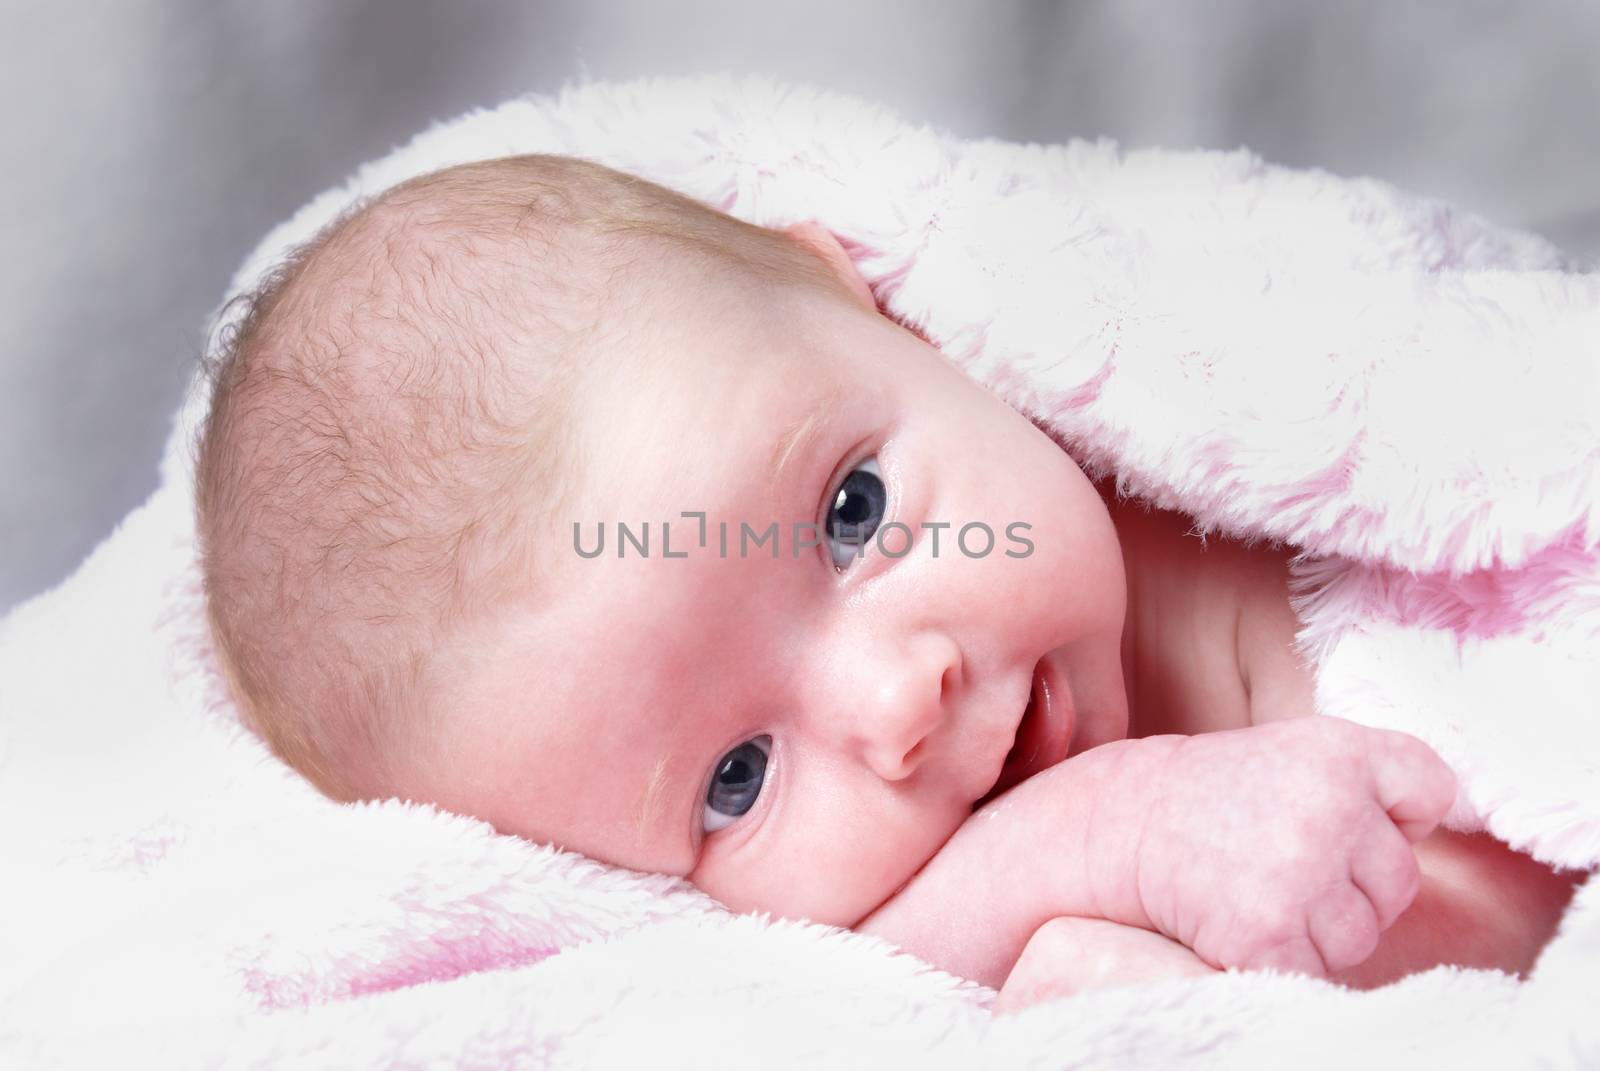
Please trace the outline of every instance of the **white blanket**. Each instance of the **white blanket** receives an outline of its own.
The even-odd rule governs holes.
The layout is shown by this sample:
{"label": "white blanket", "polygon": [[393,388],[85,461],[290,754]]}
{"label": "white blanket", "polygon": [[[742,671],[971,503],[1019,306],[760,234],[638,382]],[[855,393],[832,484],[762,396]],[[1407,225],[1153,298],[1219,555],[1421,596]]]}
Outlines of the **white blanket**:
{"label": "white blanket", "polygon": [[[1462,777],[1451,825],[1487,830],[1548,862],[1592,870],[1600,861],[1600,282],[1545,244],[1374,182],[1272,168],[1247,153],[1122,152],[1107,142],[1045,147],[946,138],[855,100],[756,79],[596,85],[471,114],[431,130],[318,199],[269,235],[229,289],[238,292],[355,197],[454,162],[526,152],[570,152],[644,175],[760,224],[817,219],[843,239],[881,301],[1129,491],[1233,536],[1283,539],[1306,550],[1299,609],[1322,712],[1413,732],[1434,744]],[[241,728],[219,679],[202,616],[192,517],[191,440],[207,399],[194,389],[169,442],[161,487],[63,584],[0,622],[0,1067],[516,1067],[745,1061],[782,1066],[1345,1066],[1352,1061],[1567,1066],[1600,1065],[1600,884],[1585,884],[1530,979],[1445,967],[1366,994],[1299,977],[1242,974],[1093,994],[992,1021],[987,992],[846,931],[732,916],[682,882],[613,869],[494,833],[483,823],[400,802],[339,806],[318,795]]]}

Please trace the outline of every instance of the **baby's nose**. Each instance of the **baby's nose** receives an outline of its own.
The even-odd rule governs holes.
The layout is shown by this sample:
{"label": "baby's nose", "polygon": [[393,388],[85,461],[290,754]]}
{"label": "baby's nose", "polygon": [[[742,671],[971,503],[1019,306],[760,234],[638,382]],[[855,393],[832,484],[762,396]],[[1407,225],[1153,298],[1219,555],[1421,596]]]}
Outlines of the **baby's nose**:
{"label": "baby's nose", "polygon": [[959,650],[948,637],[928,633],[887,659],[879,659],[877,665],[863,664],[860,678],[859,705],[852,734],[859,743],[861,758],[874,773],[888,781],[908,779],[928,757],[932,740],[947,719],[948,693],[957,684],[961,666]]}

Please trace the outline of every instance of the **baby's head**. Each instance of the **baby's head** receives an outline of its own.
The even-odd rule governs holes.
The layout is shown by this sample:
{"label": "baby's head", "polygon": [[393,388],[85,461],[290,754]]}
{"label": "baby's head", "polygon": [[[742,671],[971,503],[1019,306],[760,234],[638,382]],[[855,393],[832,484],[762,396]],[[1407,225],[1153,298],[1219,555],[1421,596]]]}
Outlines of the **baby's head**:
{"label": "baby's head", "polygon": [[[1126,729],[1120,650],[1125,594],[1118,541],[1100,496],[1064,451],[918,338],[883,316],[837,241],[812,224],[781,232],[750,226],[651,184],[576,160],[529,156],[458,167],[404,184],[339,219],[262,287],[221,359],[198,465],[198,511],[212,629],[245,718],[283,758],[335,799],[408,796],[624,866],[686,875],[731,905],[852,925],[899,888],[993,790]],[[1024,718],[1032,695],[1049,690],[1051,715]]]}

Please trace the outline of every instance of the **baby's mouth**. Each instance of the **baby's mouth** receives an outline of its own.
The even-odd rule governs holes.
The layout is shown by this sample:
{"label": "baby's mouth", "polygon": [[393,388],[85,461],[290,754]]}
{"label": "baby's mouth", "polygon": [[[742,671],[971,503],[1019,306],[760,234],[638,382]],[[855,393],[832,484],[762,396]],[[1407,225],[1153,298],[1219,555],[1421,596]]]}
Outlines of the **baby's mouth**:
{"label": "baby's mouth", "polygon": [[1017,729],[1013,745],[1004,760],[996,784],[974,804],[975,811],[1012,787],[1059,760],[1061,756],[1053,756],[1059,709],[1045,655],[1034,667],[1031,692]]}

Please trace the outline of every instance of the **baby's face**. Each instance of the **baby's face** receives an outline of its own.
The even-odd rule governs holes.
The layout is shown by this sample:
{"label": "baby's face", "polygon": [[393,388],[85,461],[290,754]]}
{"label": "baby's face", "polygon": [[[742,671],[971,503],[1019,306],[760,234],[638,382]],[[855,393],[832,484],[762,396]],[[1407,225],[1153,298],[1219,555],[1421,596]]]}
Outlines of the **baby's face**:
{"label": "baby's face", "polygon": [[[730,292],[660,303],[639,347],[583,402],[584,485],[573,511],[548,529],[553,561],[534,592],[460,639],[445,656],[452,682],[449,737],[416,796],[490,820],[497,828],[635,869],[684,875],[731,907],[852,926],[891,895],[948,839],[1003,775],[1007,784],[1127,730],[1120,645],[1127,597],[1118,540],[1098,492],[1061,448],[921,340],[865,306],[797,287],[756,303]],[[650,531],[648,555],[619,540],[618,522]],[[1038,666],[1050,694],[1049,715],[1028,712]],[[880,528],[857,557],[846,524]],[[775,523],[778,546],[754,541]]]}

